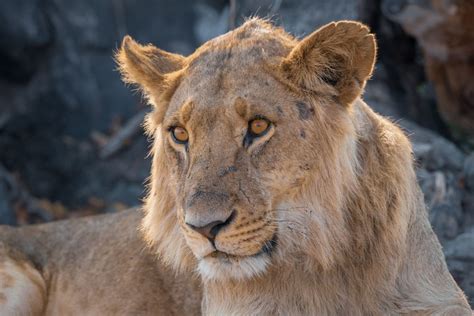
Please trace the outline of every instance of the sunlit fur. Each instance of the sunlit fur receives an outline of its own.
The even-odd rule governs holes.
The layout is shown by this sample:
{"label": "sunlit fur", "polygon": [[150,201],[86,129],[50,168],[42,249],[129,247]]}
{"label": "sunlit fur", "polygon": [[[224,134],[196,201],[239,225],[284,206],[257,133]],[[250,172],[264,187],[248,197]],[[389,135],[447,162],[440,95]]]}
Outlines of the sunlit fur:
{"label": "sunlit fur", "polygon": [[[154,108],[146,123],[147,132],[153,139],[153,165],[142,228],[146,240],[165,263],[175,268],[178,273],[199,272],[203,281],[203,313],[217,315],[390,315],[403,313],[421,315],[466,315],[470,313],[466,300],[448,272],[440,246],[429,225],[422,196],[416,182],[410,143],[402,131],[394,124],[374,113],[359,97],[372,72],[376,50],[374,37],[363,24],[346,21],[328,24],[302,40],[298,40],[264,21],[253,19],[237,29],[205,44],[189,57],[173,56],[148,46],[144,47],[126,38],[117,58],[127,83],[138,84]],[[216,246],[231,255],[217,258],[212,255],[215,249],[208,240],[186,226],[185,217],[192,211],[186,201],[195,188],[201,186],[223,190],[231,197],[237,211],[235,220],[216,237]],[[248,114],[253,105],[275,116],[275,127],[255,149],[241,149]],[[167,128],[174,116],[178,116],[190,135],[189,152],[170,141]],[[201,216],[220,216],[229,209],[208,198],[203,205],[214,210]],[[275,237],[276,245],[268,255],[260,250]],[[231,173],[226,171],[229,165],[235,167]]]}
{"label": "sunlit fur", "polygon": [[224,280],[228,279],[243,280],[259,276],[264,274],[271,259],[265,253],[257,256],[245,257],[238,259],[237,262],[229,262],[229,264],[223,263],[222,260],[215,259],[201,260],[198,265],[198,270],[200,274],[206,281],[217,280]]}

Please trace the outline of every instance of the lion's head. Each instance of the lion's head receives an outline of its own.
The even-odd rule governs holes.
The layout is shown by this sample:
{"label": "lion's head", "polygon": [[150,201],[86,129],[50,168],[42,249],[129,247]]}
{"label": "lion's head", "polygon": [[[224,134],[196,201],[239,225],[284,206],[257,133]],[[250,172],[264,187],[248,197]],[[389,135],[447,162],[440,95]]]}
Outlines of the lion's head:
{"label": "lion's head", "polygon": [[[119,67],[127,83],[138,84],[154,107],[146,122],[147,133],[154,138],[152,174],[143,227],[148,241],[155,246],[164,261],[178,268],[196,268],[205,279],[248,278],[265,273],[272,264],[295,261],[325,269],[344,259],[347,247],[371,248],[359,236],[372,229],[365,222],[354,232],[358,214],[347,213],[353,190],[358,184],[360,164],[354,116],[358,115],[352,105],[361,93],[373,69],[376,51],[374,36],[361,23],[346,21],[328,24],[300,41],[265,21],[253,19],[237,29],[206,43],[188,57],[168,53],[150,45],[143,46],[126,37],[117,55]],[[370,205],[352,205],[358,210]]]}

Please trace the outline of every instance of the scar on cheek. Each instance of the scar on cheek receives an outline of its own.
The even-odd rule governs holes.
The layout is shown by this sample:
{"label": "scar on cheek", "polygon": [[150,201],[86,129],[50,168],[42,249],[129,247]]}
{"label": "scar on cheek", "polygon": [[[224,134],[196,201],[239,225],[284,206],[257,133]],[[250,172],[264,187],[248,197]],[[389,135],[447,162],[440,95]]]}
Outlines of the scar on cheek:
{"label": "scar on cheek", "polygon": [[299,118],[302,120],[307,120],[311,118],[314,114],[315,112],[313,107],[306,104],[306,103],[300,101],[296,103],[297,110],[298,108]]}

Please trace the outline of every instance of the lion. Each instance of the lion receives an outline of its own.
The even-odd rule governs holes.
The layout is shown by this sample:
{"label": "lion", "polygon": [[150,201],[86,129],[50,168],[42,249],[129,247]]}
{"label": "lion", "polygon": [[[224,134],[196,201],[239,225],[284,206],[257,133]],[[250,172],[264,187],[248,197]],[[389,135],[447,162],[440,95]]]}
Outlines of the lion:
{"label": "lion", "polygon": [[376,40],[366,26],[357,22],[343,21],[326,25],[300,40],[265,20],[251,19],[235,30],[211,40],[186,57],[135,42],[130,36],[125,37],[116,58],[125,82],[139,87],[153,107],[145,122],[146,133],[152,138],[152,167],[148,194],[141,212],[137,210],[21,228],[3,227],[0,231],[0,309],[2,315],[60,314],[115,315],[161,314],[168,315],[472,315],[466,298],[448,271],[440,245],[429,223],[423,197],[416,180],[410,142],[399,127],[371,110],[360,97],[373,70],[376,56]]}

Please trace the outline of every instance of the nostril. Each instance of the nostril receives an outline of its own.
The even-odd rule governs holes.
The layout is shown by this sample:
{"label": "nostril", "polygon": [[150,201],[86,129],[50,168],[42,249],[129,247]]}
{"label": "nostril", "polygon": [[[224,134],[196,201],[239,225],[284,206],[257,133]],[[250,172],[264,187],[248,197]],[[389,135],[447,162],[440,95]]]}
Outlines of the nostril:
{"label": "nostril", "polygon": [[235,209],[227,219],[226,221],[214,221],[210,223],[200,227],[194,225],[189,223],[186,223],[190,228],[204,236],[210,240],[213,241],[221,229],[231,223],[235,216]]}
{"label": "nostril", "polygon": [[235,216],[235,210],[233,210],[231,214],[227,219],[225,222],[222,222],[212,227],[210,231],[211,235],[214,237],[217,235],[220,230],[226,226],[231,223]]}
{"label": "nostril", "polygon": [[222,222],[212,227],[210,231],[210,236],[211,234],[212,238],[216,238],[215,237],[222,228],[227,225],[226,222],[222,223]]}
{"label": "nostril", "polygon": [[225,222],[219,221],[214,221],[204,226],[200,227],[195,226],[191,224],[187,224],[190,228],[204,236],[210,240],[213,240],[217,234],[219,230],[223,227],[224,223]]}

